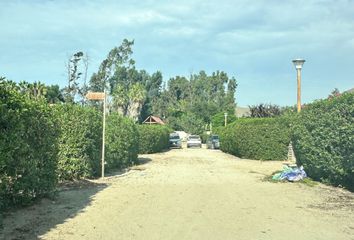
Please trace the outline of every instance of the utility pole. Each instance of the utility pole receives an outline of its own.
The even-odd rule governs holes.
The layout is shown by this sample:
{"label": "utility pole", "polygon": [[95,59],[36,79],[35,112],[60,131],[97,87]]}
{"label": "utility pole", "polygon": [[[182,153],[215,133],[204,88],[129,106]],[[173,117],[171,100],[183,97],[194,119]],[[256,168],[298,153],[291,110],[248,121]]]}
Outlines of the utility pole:
{"label": "utility pole", "polygon": [[103,108],[103,123],[102,140],[102,151],[101,168],[101,177],[104,178],[105,164],[105,135],[106,117],[106,89],[104,89],[104,93]]}
{"label": "utility pole", "polygon": [[225,127],[227,124],[227,118],[228,114],[226,111],[224,114],[224,121]]}

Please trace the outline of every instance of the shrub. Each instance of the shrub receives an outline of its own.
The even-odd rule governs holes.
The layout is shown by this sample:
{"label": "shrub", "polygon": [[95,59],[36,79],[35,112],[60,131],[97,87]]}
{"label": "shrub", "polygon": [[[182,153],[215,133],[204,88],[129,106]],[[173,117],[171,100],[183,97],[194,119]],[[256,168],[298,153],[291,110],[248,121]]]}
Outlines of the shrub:
{"label": "shrub", "polygon": [[309,176],[316,180],[321,180],[328,183],[336,185],[342,185],[354,190],[354,94],[352,93],[326,100],[322,100],[306,106],[295,120],[292,129],[292,137],[294,150],[298,163],[303,165]]}
{"label": "shrub", "polygon": [[139,134],[139,153],[153,153],[160,152],[169,147],[169,134],[171,131],[168,127],[159,125],[150,125],[144,124],[138,126]]}
{"label": "shrub", "polygon": [[108,170],[130,166],[137,163],[138,161],[139,137],[137,128],[135,123],[130,119],[123,117],[117,113],[113,113],[107,117],[106,134],[106,159],[107,165],[106,169]]}
{"label": "shrub", "polygon": [[57,145],[58,130],[55,125],[54,117],[50,108],[43,100],[32,100],[19,93],[15,85],[5,81],[0,81],[0,210],[11,205],[25,205],[37,198],[51,193],[54,191],[57,181],[56,171],[57,163],[58,143]]}
{"label": "shrub", "polygon": [[206,143],[208,138],[210,135],[209,135],[205,132],[204,132],[200,135],[202,143]]}
{"label": "shrub", "polygon": [[101,163],[102,127],[102,113],[93,108],[87,107],[83,107],[79,105],[69,104],[59,105],[52,106],[56,113],[58,125],[60,131],[60,135],[58,139],[59,143],[58,166],[58,176],[59,180],[70,180],[91,177],[99,175]]}
{"label": "shrub", "polygon": [[288,121],[284,118],[259,118],[257,119],[240,119],[233,123],[223,128],[219,128],[217,132],[220,134],[221,144],[221,150],[232,154],[242,158],[265,160],[282,160],[287,158],[287,148],[290,141],[290,134],[288,126]]}

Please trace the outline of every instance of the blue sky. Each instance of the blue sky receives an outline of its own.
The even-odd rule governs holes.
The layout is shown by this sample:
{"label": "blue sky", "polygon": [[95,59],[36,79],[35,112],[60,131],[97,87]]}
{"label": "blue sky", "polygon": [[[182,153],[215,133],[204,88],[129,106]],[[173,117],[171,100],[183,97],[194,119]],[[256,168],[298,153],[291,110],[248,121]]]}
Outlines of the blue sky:
{"label": "blue sky", "polygon": [[237,91],[236,102],[241,106],[260,103],[271,103],[281,105],[294,105],[296,101],[296,72],[291,61],[294,57],[306,59],[302,74],[302,95],[303,103],[326,97],[335,87],[342,91],[354,87],[354,0],[302,0],[286,1],[270,0],[248,1],[244,0],[176,1],[140,1],[134,0],[118,1],[47,1],[43,0],[11,1],[0,0],[0,75],[16,81],[26,80],[31,82],[39,80],[48,84],[58,84],[62,87],[66,85],[65,62],[69,55],[79,51],[87,52],[90,58],[89,73],[97,71],[99,65],[112,47],[120,45],[124,38],[135,40],[133,57],[136,61],[137,68],[146,70],[151,73],[160,70],[163,74],[165,80],[177,75],[186,75],[204,70],[210,73],[217,70],[222,70],[235,77],[239,85]]}

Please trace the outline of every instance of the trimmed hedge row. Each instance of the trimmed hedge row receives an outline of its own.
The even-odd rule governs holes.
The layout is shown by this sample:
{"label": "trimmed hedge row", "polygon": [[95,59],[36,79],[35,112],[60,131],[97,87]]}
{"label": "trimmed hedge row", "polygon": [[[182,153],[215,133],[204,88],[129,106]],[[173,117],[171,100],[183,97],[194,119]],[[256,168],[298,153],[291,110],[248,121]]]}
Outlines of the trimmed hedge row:
{"label": "trimmed hedge row", "polygon": [[221,150],[239,157],[244,158],[262,160],[283,160],[287,158],[288,145],[290,141],[290,134],[288,121],[284,118],[260,118],[256,119],[240,119],[233,123],[226,126],[227,127],[222,128],[217,131],[220,136],[221,144]]}
{"label": "trimmed hedge row", "polygon": [[117,113],[113,113],[107,117],[106,136],[106,158],[107,165],[106,169],[108,170],[130,166],[138,163],[139,135],[136,124],[130,119],[123,117]]}
{"label": "trimmed hedge row", "polygon": [[[99,176],[101,167],[102,121],[102,113],[93,108],[70,104],[49,106],[44,99],[32,99],[20,93],[17,84],[0,79],[0,210],[16,205],[25,205],[30,203],[35,199],[50,194],[54,192],[58,181],[76,179]],[[137,162],[139,140],[136,125],[130,120],[117,115],[113,114],[107,117],[106,142],[106,171],[129,166]]]}
{"label": "trimmed hedge row", "polygon": [[350,189],[354,190],[354,93],[349,94],[345,94],[341,96],[326,100],[322,100],[306,106],[298,116],[294,119],[294,123],[292,129],[293,134],[292,138],[294,150],[298,164],[303,165],[309,176],[316,180],[320,180],[335,185],[340,185],[345,186]]}
{"label": "trimmed hedge row", "polygon": [[11,205],[26,205],[36,198],[52,193],[55,189],[57,178],[56,171],[57,167],[58,141],[59,132],[55,125],[55,118],[49,106],[41,101],[33,101],[26,98],[18,92],[15,85],[4,82],[0,82],[0,210]]}
{"label": "trimmed hedge row", "polygon": [[54,105],[53,107],[56,117],[57,125],[60,130],[60,135],[58,139],[59,144],[58,163],[58,167],[57,171],[59,180],[70,180],[98,176],[100,171],[100,165],[102,137],[102,115],[97,110],[93,108],[70,104],[63,105]]}
{"label": "trimmed hedge row", "polygon": [[[60,129],[58,163],[58,176],[60,180],[69,180],[94,177],[100,176],[101,172],[102,122],[102,113],[93,108],[76,105],[67,104],[65,105],[58,105],[56,108]],[[123,168],[137,163],[138,159],[138,144],[139,146],[138,132],[134,122],[127,118],[122,117],[117,112],[107,116],[106,123],[105,159],[106,163],[105,170],[108,171],[115,169]]]}
{"label": "trimmed hedge row", "polygon": [[169,133],[171,132],[169,128],[165,126],[157,125],[150,125],[144,124],[142,125],[138,125],[139,137],[139,153],[153,153],[160,152],[169,147]]}

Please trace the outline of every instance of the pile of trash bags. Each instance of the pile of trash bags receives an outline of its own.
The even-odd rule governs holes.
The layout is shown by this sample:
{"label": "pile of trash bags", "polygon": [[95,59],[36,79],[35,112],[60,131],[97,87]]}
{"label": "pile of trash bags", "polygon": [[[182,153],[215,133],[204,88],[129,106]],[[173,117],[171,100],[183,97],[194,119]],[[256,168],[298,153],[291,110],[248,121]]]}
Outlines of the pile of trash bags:
{"label": "pile of trash bags", "polygon": [[287,180],[292,182],[299,181],[307,177],[306,173],[303,168],[303,166],[299,167],[290,167],[286,165],[283,168],[282,172],[274,174],[272,178],[274,180]]}

